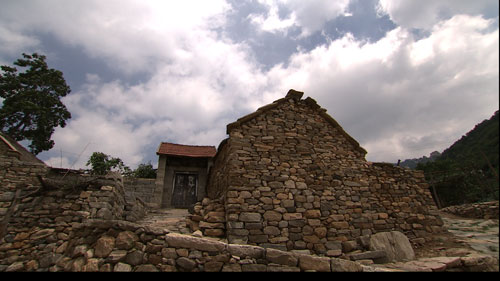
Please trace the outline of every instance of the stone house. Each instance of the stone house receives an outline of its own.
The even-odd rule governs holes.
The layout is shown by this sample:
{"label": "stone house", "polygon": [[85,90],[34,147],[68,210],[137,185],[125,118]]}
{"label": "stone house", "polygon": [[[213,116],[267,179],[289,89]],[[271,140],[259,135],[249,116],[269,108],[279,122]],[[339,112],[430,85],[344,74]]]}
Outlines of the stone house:
{"label": "stone house", "polygon": [[7,157],[11,157],[21,161],[32,163],[41,164],[45,164],[31,153],[11,137],[1,132],[0,133],[0,155]]}
{"label": "stone house", "polygon": [[157,151],[159,158],[157,175],[155,196],[157,206],[164,208],[188,208],[206,196],[206,185],[209,170],[212,164],[212,159],[216,153],[216,148],[213,146],[201,146],[185,145],[163,142],[160,145]]}
{"label": "stone house", "polygon": [[[347,245],[355,245],[359,238],[379,232],[396,230],[404,233],[411,239],[425,239],[431,233],[442,231],[442,220],[434,212],[436,208],[422,173],[384,163],[372,163],[365,160],[366,151],[322,108],[311,98],[302,99],[303,93],[290,90],[286,96],[226,126],[229,137],[220,144],[211,169],[207,189],[207,198],[224,206],[225,232],[229,243],[242,243],[288,250],[310,250],[319,254],[334,256]],[[204,204],[205,213],[209,213],[211,207]],[[206,221],[199,226],[211,226]]]}

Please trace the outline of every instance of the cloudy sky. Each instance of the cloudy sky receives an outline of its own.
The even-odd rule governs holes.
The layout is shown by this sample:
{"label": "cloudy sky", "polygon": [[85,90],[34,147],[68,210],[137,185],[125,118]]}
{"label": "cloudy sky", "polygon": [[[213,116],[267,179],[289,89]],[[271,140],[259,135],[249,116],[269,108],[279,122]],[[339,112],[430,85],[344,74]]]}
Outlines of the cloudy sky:
{"label": "cloudy sky", "polygon": [[499,107],[499,31],[498,0],[276,0],[127,1],[121,0],[0,0],[0,65],[11,64],[24,53],[38,52],[46,55],[49,67],[61,70],[73,93],[62,99],[73,116],[65,128],[57,128],[53,136],[56,144],[52,150],[38,155],[50,166],[82,168],[93,151],[100,151],[122,159],[130,168],[149,161],[156,166],[156,150],[161,141],[202,145],[218,145],[224,138],[227,124],[285,95],[289,89],[296,89],[315,99],[352,136],[368,151],[367,160],[390,162],[428,155],[434,150],[442,151],[484,119],[489,118]]}

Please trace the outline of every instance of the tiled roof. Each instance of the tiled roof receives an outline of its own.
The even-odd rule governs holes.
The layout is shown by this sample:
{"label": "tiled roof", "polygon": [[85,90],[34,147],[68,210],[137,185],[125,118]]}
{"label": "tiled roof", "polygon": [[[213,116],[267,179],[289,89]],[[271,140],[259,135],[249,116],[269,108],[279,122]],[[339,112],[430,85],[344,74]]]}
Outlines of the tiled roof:
{"label": "tiled roof", "polygon": [[175,156],[196,157],[214,157],[216,153],[216,149],[215,146],[202,146],[186,145],[170,143],[166,142],[162,142],[159,147],[157,153],[159,155],[171,155]]}

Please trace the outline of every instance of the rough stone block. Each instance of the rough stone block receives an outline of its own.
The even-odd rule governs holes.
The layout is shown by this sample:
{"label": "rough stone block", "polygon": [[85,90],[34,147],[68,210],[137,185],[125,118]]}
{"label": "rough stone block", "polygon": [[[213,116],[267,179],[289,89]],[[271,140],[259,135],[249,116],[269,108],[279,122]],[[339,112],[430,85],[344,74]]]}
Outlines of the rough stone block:
{"label": "rough stone block", "polygon": [[370,241],[370,250],[374,251],[378,250],[382,250],[386,252],[387,256],[385,262],[400,261],[406,261],[415,259],[415,254],[413,249],[408,238],[402,233],[397,231],[393,231],[389,232],[383,232],[377,233],[371,236]]}
{"label": "rough stone block", "polygon": [[274,263],[289,266],[297,266],[298,259],[295,254],[288,252],[278,250],[270,248],[266,249],[266,259],[271,262]]}
{"label": "rough stone block", "polygon": [[261,218],[261,214],[260,213],[244,212],[239,215],[239,220],[245,222],[260,222]]}
{"label": "rough stone block", "polygon": [[299,266],[303,271],[310,270],[320,272],[329,272],[331,271],[330,258],[324,257],[318,257],[310,255],[300,255],[299,258]]}

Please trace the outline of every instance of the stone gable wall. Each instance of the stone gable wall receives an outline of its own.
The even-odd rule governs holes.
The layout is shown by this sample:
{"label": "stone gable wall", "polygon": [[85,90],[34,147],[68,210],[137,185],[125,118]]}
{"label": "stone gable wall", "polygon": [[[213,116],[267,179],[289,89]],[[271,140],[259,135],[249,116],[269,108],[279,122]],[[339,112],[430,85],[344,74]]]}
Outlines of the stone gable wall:
{"label": "stone gable wall", "polygon": [[410,238],[422,238],[431,233],[441,231],[442,221],[433,213],[436,209],[422,174],[389,165],[368,163],[364,158],[364,152],[343,131],[336,123],[325,118],[325,110],[306,99],[287,98],[267,107],[265,111],[245,117],[228,127],[229,138],[223,147],[223,160],[216,158],[207,194],[220,194],[224,200],[226,216],[226,235],[230,243],[245,243],[284,250],[309,250],[318,254],[336,256],[348,251],[356,250],[360,238],[382,231],[397,230],[404,232]]}

